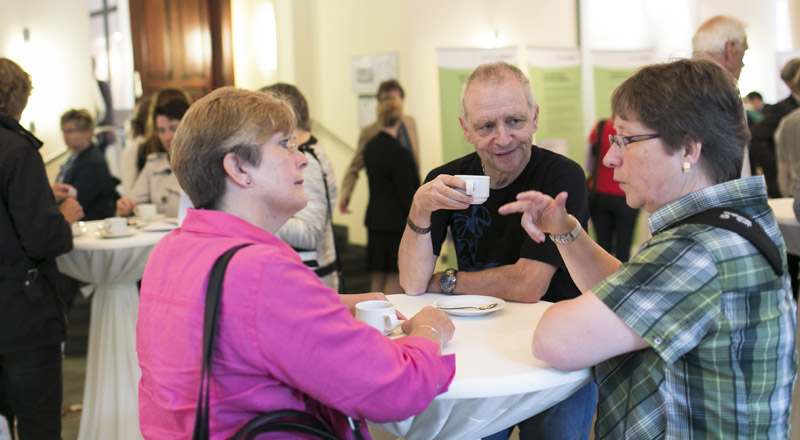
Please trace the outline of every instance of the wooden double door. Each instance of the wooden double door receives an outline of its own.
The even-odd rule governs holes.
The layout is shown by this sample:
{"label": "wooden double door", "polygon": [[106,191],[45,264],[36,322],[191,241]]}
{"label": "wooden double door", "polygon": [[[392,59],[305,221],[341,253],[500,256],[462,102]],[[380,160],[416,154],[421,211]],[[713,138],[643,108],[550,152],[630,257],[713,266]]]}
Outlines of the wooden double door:
{"label": "wooden double door", "polygon": [[158,89],[165,87],[179,87],[185,89],[196,99],[221,86],[233,84],[233,66],[230,9],[230,0],[129,0],[134,66],[141,80],[142,96],[149,96]]}

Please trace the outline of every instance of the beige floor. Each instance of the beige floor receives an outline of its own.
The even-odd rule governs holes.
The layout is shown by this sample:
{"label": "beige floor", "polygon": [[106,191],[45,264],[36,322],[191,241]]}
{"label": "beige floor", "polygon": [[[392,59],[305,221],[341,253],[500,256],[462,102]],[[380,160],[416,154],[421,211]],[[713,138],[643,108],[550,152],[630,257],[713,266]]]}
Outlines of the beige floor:
{"label": "beige floor", "polygon": [[62,440],[77,440],[81,415],[80,406],[82,402],[85,375],[86,361],[86,357],[66,357],[63,363],[63,372],[64,390],[62,410],[64,414],[62,418]]}

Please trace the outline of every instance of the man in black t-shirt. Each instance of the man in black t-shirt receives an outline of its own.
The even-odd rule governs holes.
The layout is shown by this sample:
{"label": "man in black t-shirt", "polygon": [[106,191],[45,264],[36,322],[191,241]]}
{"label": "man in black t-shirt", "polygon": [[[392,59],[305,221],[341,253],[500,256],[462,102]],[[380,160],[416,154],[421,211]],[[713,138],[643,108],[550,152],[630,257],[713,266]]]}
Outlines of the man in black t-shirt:
{"label": "man in black t-shirt", "polygon": [[[528,80],[518,68],[503,62],[480,65],[467,79],[462,92],[462,114],[459,118],[466,139],[477,151],[432,170],[415,195],[399,251],[400,282],[407,294],[415,295],[427,292],[441,292],[451,294],[482,294],[518,302],[557,301],[576,297],[581,294],[570,278],[554,242],[534,243],[520,225],[520,215],[500,216],[497,211],[500,206],[514,200],[519,192],[537,190],[554,197],[561,192],[568,191],[567,209],[586,229],[588,213],[584,173],[580,165],[565,157],[532,145],[532,137],[538,126],[538,109]],[[596,386],[592,381],[564,401],[520,424],[520,438],[588,438],[596,399]],[[459,191],[466,189],[466,183],[455,174],[489,175],[491,192],[486,203],[471,205],[472,197]],[[440,273],[432,273],[448,228],[452,233],[459,266]],[[510,428],[490,438],[507,438]]]}

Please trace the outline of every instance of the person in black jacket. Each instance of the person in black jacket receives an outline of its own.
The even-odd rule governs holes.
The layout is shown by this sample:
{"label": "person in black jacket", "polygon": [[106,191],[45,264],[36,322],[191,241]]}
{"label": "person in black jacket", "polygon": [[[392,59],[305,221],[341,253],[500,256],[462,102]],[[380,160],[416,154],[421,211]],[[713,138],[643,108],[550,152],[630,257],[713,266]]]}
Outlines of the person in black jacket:
{"label": "person in black jacket", "polygon": [[61,193],[57,196],[62,200],[59,206],[48,182],[42,158],[38,151],[42,144],[34,135],[24,129],[19,122],[32,88],[29,76],[14,61],[0,57],[0,250],[0,383],[0,412],[12,425],[16,418],[19,439],[60,439],[62,394],[61,345],[65,338],[65,307],[58,293],[56,256],[72,249],[72,236],[70,224],[83,216],[80,204],[74,199]]}
{"label": "person in black jacket", "polygon": [[65,183],[73,186],[77,192],[77,199],[83,208],[86,221],[97,220],[115,216],[116,209],[116,201],[119,197],[115,188],[119,181],[111,175],[103,153],[92,141],[94,121],[90,113],[83,109],[70,109],[61,116],[61,125],[64,141],[72,154],[62,166],[56,179],[57,183]]}
{"label": "person in black jacket", "polygon": [[764,174],[766,181],[769,198],[778,198],[782,196],[778,185],[774,135],[781,120],[800,105],[797,98],[800,92],[794,84],[793,79],[800,69],[800,58],[794,58],[786,63],[781,70],[781,78],[790,90],[791,94],[781,101],[775,104],[764,111],[764,118],[752,128],[751,133],[750,155],[753,174]]}
{"label": "person in black jacket", "polygon": [[368,233],[367,255],[368,269],[371,274],[370,291],[390,294],[403,293],[399,281],[398,258],[398,250],[414,195],[419,186],[419,177],[416,166],[409,150],[396,139],[402,116],[402,101],[394,96],[387,96],[380,101],[377,111],[378,121],[383,129],[364,147],[364,158],[369,184],[369,198],[365,220]]}

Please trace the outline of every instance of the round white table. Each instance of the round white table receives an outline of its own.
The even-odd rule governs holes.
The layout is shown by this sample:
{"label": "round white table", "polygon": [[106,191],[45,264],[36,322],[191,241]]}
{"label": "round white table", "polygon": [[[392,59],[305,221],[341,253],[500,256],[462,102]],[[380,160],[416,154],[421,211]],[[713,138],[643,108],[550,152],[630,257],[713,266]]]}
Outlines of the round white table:
{"label": "round white table", "polygon": [[130,237],[114,238],[103,238],[95,233],[102,221],[86,222],[87,232],[74,238],[74,247],[72,251],[57,258],[58,267],[61,272],[79,280],[96,286],[92,299],[83,405],[78,439],[84,440],[105,439],[142,439],[139,427],[137,389],[141,373],[138,365],[135,347],[135,334],[138,308],[138,289],[136,283],[142,276],[147,259],[155,244],[168,232],[169,223],[153,231],[137,230]]}
{"label": "round white table", "polygon": [[[531,343],[534,330],[542,314],[551,304],[546,302],[531,304],[507,302],[503,309],[480,316],[451,316],[456,328],[453,339],[443,346],[443,354],[456,353],[456,373],[448,391],[437,397],[423,413],[400,422],[376,425],[406,440],[458,439],[476,439],[492,434],[542,411],[563,400],[588,382],[591,373],[588,369],[572,372],[558,370],[535,358],[531,352]],[[387,296],[405,316],[410,317],[442,295],[429,293],[417,296],[393,295]]]}

